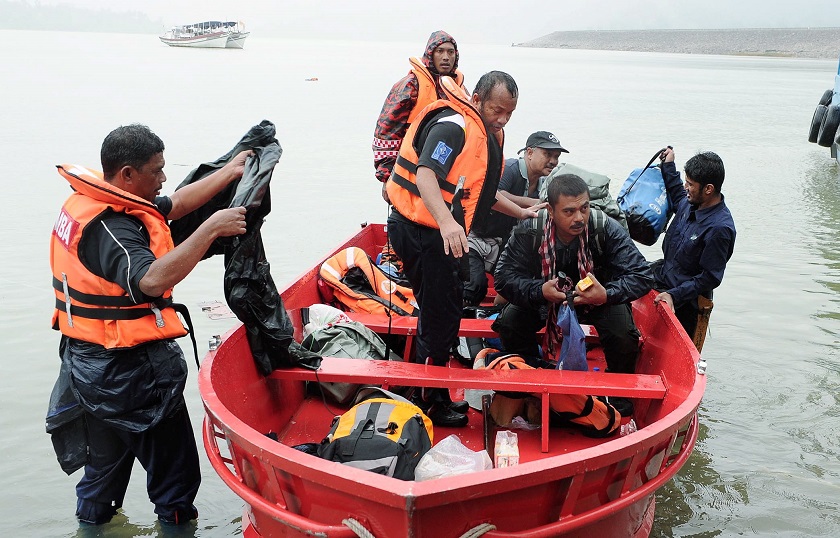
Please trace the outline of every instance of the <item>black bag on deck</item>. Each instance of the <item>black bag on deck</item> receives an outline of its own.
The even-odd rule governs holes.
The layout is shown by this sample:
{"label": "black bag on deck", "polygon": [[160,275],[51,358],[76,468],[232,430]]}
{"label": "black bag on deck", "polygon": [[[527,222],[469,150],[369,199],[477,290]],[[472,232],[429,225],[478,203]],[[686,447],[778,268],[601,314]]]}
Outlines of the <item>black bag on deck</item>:
{"label": "black bag on deck", "polygon": [[421,409],[403,397],[377,387],[364,387],[357,393],[355,406],[334,420],[330,432],[318,448],[318,455],[322,458],[358,468],[404,480],[413,480],[415,467],[433,444],[433,424]]}

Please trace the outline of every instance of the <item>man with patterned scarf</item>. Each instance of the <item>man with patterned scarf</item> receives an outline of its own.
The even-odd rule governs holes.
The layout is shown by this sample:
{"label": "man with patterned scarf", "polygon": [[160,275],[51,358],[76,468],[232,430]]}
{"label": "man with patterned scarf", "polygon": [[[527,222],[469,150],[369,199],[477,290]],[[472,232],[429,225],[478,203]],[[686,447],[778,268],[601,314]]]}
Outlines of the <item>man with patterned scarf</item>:
{"label": "man with patterned scarf", "polygon": [[446,31],[435,31],[430,36],[422,59],[410,58],[411,70],[392,87],[384,103],[376,125],[372,147],[374,155],[375,176],[383,185],[382,196],[388,202],[385,186],[390,176],[399,151],[400,145],[410,124],[424,107],[436,100],[446,98],[439,81],[441,76],[451,76],[463,89],[464,77],[457,69],[459,57],[456,41]]}
{"label": "man with patterned scarf", "polygon": [[[633,373],[637,359],[639,333],[632,318],[630,302],[646,294],[653,286],[653,276],[645,259],[621,225],[598,210],[590,207],[589,189],[585,181],[576,175],[567,174],[554,177],[547,190],[548,214],[544,230],[535,230],[517,226],[498,262],[494,277],[496,290],[509,301],[492,326],[499,333],[505,351],[535,358],[541,353],[536,332],[546,326],[546,338],[542,350],[543,358],[554,360],[559,350],[559,329],[556,324],[558,307],[571,295],[579,320],[595,326],[603,345],[608,372]],[[632,413],[632,403],[610,399],[624,417]],[[575,288],[576,283],[587,276],[592,279],[593,285],[582,292]]]}

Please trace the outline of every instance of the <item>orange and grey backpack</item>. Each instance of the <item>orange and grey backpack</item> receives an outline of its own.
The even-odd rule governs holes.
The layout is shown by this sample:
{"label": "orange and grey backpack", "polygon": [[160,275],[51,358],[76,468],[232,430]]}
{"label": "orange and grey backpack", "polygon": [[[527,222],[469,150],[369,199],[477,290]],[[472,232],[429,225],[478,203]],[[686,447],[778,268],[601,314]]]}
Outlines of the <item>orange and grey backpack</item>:
{"label": "orange and grey backpack", "polygon": [[[577,427],[586,435],[592,437],[605,437],[614,433],[619,428],[622,416],[612,405],[598,397],[587,395],[561,394],[550,394],[549,399],[551,409],[562,423],[568,423]],[[525,399],[529,395],[522,393],[505,393],[495,393],[491,404],[490,413],[496,423],[502,425],[508,425],[512,417],[519,415],[523,417],[527,407]],[[505,369],[509,370],[526,369],[535,369],[520,355],[500,353],[493,348],[485,348],[476,356],[476,360],[483,359],[487,369]]]}
{"label": "orange and grey backpack", "polygon": [[339,252],[325,261],[320,268],[321,281],[326,284],[336,300],[346,309],[355,312],[379,314],[392,313],[404,316],[417,316],[418,306],[411,288],[397,284],[383,270],[379,268],[361,248],[349,247]]}
{"label": "orange and grey backpack", "polygon": [[420,408],[401,396],[377,387],[362,387],[354,399],[355,405],[341,416],[335,418],[328,434],[318,447],[317,454],[322,458],[358,468],[404,480],[413,480],[415,469],[420,460],[431,448],[433,441],[433,424]]}

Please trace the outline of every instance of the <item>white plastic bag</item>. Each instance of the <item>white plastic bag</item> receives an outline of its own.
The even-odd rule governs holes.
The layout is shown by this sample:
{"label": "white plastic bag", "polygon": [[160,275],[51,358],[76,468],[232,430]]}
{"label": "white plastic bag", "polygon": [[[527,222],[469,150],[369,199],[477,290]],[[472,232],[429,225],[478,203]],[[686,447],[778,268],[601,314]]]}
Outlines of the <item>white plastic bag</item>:
{"label": "white plastic bag", "polygon": [[348,323],[352,320],[343,312],[335,307],[323,304],[314,304],[309,307],[309,323],[306,324],[303,330],[303,337],[305,338],[315,331],[333,324],[344,322]]}
{"label": "white plastic bag", "polygon": [[492,462],[487,452],[483,450],[475,452],[463,445],[457,436],[453,434],[440,441],[423,456],[415,469],[415,481],[421,481],[475,472],[494,468]]}

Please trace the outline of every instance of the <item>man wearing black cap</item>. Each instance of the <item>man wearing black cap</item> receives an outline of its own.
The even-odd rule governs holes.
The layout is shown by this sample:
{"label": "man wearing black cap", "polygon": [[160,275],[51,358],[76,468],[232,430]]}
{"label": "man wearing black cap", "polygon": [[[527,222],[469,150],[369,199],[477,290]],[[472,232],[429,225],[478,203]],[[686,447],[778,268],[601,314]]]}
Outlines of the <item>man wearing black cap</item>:
{"label": "man wearing black cap", "polygon": [[[500,193],[521,207],[528,208],[539,203],[540,179],[548,175],[558,163],[561,153],[568,152],[560,143],[555,135],[547,131],[538,131],[531,134],[526,141],[526,146],[517,152],[522,157],[506,159],[499,187]],[[465,284],[464,295],[465,305],[476,306],[486,295],[488,283],[486,273],[493,273],[499,255],[518,220],[492,210],[482,226],[475,227],[468,235],[470,268],[470,282]]]}

